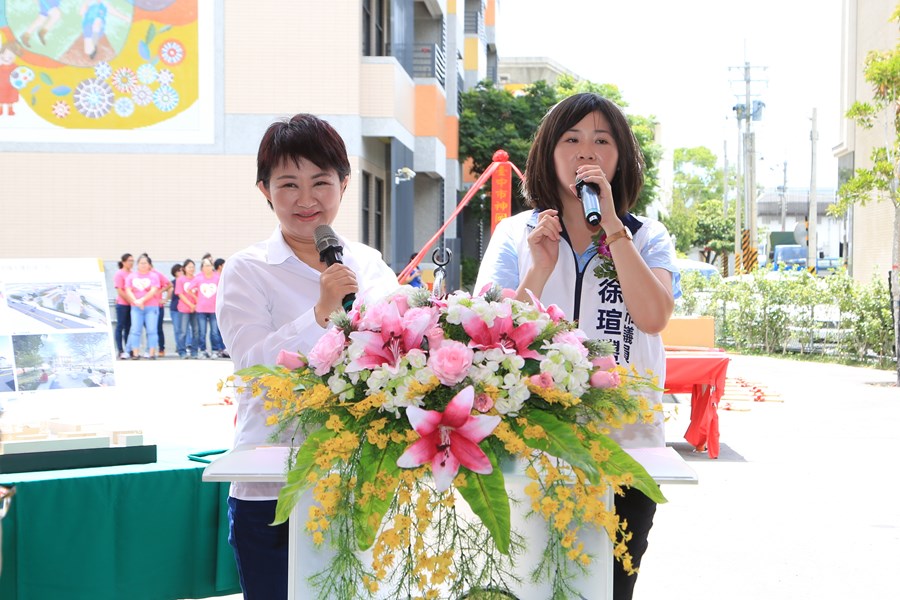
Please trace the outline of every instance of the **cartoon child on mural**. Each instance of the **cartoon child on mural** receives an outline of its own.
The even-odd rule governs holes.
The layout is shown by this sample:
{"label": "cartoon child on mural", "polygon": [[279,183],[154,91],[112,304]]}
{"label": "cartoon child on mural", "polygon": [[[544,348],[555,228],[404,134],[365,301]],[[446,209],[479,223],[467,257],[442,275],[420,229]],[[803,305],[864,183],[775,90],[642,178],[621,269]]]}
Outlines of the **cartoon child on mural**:
{"label": "cartoon child on mural", "polygon": [[31,40],[36,30],[38,39],[41,44],[46,44],[46,35],[60,19],[62,15],[60,5],[61,0],[38,0],[39,14],[30,25],[26,31],[20,36],[22,43],[27,47],[31,47]]}
{"label": "cartoon child on mural", "polygon": [[10,76],[17,67],[15,60],[21,52],[21,48],[17,42],[13,41],[4,42],[0,41],[0,116],[2,116],[4,107],[6,108],[6,114],[11,116],[15,115],[13,106],[19,99],[19,92],[17,88],[12,85]]}
{"label": "cartoon child on mural", "polygon": [[103,0],[87,0],[82,7],[81,12],[83,16],[82,25],[82,32],[84,43],[84,51],[90,59],[94,59],[100,38],[104,35],[107,17],[108,12],[117,17],[126,21],[130,21],[130,17],[118,11],[111,6],[106,4]]}

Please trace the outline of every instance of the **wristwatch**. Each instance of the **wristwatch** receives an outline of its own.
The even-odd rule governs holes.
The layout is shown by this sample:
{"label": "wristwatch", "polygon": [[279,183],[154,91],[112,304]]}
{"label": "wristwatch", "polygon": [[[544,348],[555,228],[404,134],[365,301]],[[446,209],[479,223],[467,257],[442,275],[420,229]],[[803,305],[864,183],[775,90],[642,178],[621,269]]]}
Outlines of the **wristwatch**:
{"label": "wristwatch", "polygon": [[633,240],[633,236],[629,228],[627,226],[617,232],[607,235],[606,240],[606,245],[609,246],[614,242],[620,239],[624,238],[629,240]]}

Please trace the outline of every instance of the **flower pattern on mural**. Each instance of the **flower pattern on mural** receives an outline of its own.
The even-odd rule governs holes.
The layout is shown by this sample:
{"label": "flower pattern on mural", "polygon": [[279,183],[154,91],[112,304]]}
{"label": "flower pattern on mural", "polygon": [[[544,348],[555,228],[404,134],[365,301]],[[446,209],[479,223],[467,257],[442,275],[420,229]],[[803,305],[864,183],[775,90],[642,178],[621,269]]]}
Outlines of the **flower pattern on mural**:
{"label": "flower pattern on mural", "polygon": [[18,101],[40,118],[66,128],[101,129],[137,128],[155,125],[193,106],[199,97],[198,28],[198,0],[174,0],[162,7],[155,8],[125,0],[106,0],[101,27],[94,39],[82,38],[81,20],[63,19],[56,28],[37,37],[30,34],[28,28],[38,15],[38,3],[16,3],[0,0],[0,9],[6,10],[7,22],[0,25],[0,38],[14,41],[17,66],[5,84],[22,93]]}

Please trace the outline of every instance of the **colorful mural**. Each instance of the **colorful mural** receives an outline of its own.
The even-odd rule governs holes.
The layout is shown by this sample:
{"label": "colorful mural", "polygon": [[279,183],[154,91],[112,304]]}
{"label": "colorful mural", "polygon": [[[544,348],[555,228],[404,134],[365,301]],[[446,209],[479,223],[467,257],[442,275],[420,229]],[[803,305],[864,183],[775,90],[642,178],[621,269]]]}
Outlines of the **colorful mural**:
{"label": "colorful mural", "polygon": [[171,119],[197,103],[199,96],[200,47],[198,29],[198,0],[0,0],[0,131],[29,113],[55,128],[90,130],[131,130],[151,127]]}

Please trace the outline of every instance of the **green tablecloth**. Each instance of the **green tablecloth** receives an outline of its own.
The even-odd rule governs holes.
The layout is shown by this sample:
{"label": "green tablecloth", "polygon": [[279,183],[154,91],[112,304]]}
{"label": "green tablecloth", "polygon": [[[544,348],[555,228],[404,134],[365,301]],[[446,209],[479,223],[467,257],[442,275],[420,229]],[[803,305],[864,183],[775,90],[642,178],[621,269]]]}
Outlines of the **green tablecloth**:
{"label": "green tablecloth", "polygon": [[0,475],[0,484],[16,483],[16,495],[2,526],[2,574],[0,578],[0,597],[4,600],[162,600],[207,597],[240,593],[239,581],[231,549],[227,540],[227,483],[202,483],[203,464],[186,460],[188,451],[159,450],[159,461],[153,464]]}

